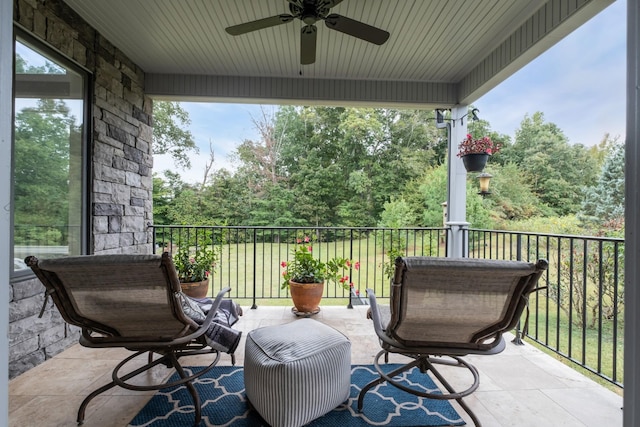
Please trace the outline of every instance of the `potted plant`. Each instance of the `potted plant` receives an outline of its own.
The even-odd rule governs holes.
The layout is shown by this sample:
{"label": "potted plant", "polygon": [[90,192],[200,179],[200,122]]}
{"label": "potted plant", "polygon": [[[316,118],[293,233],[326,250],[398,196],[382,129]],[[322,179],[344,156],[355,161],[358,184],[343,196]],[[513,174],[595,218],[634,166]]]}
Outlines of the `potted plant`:
{"label": "potted plant", "polygon": [[201,246],[192,251],[189,245],[180,245],[173,258],[183,293],[194,298],[203,298],[208,295],[209,287],[209,277],[215,270],[215,264],[218,258],[217,253],[213,248],[207,245]]}
{"label": "potted plant", "polygon": [[349,275],[344,273],[349,269],[359,270],[359,263],[340,257],[335,257],[324,262],[313,257],[313,249],[307,236],[303,241],[298,240],[296,247],[292,251],[292,261],[281,261],[283,282],[281,288],[284,289],[288,288],[294,304],[292,311],[299,316],[309,316],[320,311],[319,304],[323,294],[325,281],[332,282],[350,291],[350,284]]}
{"label": "potted plant", "polygon": [[467,134],[466,138],[457,146],[459,150],[457,156],[462,158],[465,168],[469,172],[482,172],[490,155],[498,153],[503,146],[499,143],[494,143],[488,135],[481,138],[474,138],[471,134]]}

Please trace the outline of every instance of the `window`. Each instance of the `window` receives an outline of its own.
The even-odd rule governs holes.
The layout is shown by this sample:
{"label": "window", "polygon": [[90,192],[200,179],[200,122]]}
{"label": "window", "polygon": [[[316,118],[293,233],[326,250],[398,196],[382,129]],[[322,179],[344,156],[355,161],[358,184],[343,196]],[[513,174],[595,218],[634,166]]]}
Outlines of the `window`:
{"label": "window", "polygon": [[78,255],[85,252],[86,221],[83,206],[86,184],[85,162],[87,122],[87,73],[70,63],[54,52],[24,37],[18,36],[15,41],[14,112],[13,218],[13,241],[14,275],[19,275],[21,270],[29,272],[23,260],[26,256],[51,257]]}

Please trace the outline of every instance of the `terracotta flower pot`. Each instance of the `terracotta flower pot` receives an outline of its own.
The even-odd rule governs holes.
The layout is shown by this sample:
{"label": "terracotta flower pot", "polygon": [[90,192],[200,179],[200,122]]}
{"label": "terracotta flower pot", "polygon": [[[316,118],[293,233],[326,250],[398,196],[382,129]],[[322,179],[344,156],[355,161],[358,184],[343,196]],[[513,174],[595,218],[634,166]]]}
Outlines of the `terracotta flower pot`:
{"label": "terracotta flower pot", "polygon": [[476,153],[474,154],[469,154],[462,156],[463,163],[467,172],[482,172],[489,158],[489,154],[485,153]]}
{"label": "terracotta flower pot", "polygon": [[209,290],[209,278],[199,282],[180,282],[181,288],[183,293],[191,297],[196,298],[204,298],[208,296]]}
{"label": "terracotta flower pot", "polygon": [[298,283],[290,280],[289,285],[290,293],[295,307],[291,310],[298,316],[303,316],[308,317],[319,312],[320,311],[319,304],[323,295],[324,283]]}

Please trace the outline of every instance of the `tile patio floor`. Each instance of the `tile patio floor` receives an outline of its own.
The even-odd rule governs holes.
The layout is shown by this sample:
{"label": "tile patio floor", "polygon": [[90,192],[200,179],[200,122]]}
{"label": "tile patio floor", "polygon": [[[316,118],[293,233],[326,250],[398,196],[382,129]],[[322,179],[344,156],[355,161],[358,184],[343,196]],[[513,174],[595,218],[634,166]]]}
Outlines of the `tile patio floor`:
{"label": "tile patio floor", "polygon": [[[506,351],[498,355],[468,357],[480,371],[480,387],[474,394],[466,399],[485,427],[507,427],[518,426],[609,427],[622,425],[622,397],[592,381],[547,355],[529,345],[518,346],[508,343]],[[9,387],[9,423],[10,427],[55,426],[74,426],[78,406],[87,394],[99,386],[110,381],[111,368],[125,357],[126,351],[89,349],[76,345],[39,366],[11,380]],[[371,323],[365,318],[366,306],[357,306],[352,310],[341,307],[324,307],[315,318],[345,333],[352,341],[352,364],[371,363],[379,348]],[[88,406],[84,425],[88,427],[121,427],[126,425],[150,398],[153,392],[136,392],[115,388],[96,398]],[[237,364],[242,365],[244,356],[244,337],[248,331],[259,327],[280,324],[296,320],[289,307],[265,307],[254,310],[244,308],[244,315],[235,327],[243,331],[243,339],[236,352]],[[172,373],[167,368],[160,368],[149,377],[162,378]],[[194,357],[181,359],[183,365],[203,365]],[[223,354],[220,364],[231,365],[230,356]]]}

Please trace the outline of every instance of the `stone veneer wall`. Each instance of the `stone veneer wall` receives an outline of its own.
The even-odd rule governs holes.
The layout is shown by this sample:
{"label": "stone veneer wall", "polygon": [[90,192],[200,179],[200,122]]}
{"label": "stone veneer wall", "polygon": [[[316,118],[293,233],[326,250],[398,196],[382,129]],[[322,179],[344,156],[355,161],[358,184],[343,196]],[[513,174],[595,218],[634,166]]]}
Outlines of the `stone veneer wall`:
{"label": "stone veneer wall", "polygon": [[[90,133],[92,176],[88,177],[91,197],[90,251],[96,254],[117,253],[152,253],[152,234],[146,224],[152,222],[152,101],[144,93],[144,72],[65,4],[62,0],[14,0],[14,23],[45,42],[92,73],[93,81],[92,119],[94,127]],[[35,278],[10,283],[9,339],[10,343],[9,373],[12,378],[78,342],[79,329],[65,324],[54,305],[49,301],[42,317],[38,317],[44,298],[44,286]]]}

